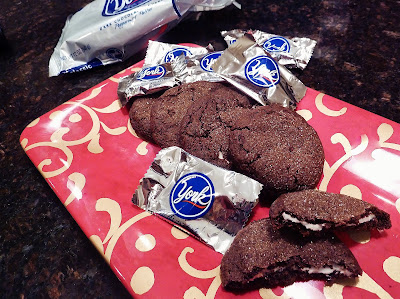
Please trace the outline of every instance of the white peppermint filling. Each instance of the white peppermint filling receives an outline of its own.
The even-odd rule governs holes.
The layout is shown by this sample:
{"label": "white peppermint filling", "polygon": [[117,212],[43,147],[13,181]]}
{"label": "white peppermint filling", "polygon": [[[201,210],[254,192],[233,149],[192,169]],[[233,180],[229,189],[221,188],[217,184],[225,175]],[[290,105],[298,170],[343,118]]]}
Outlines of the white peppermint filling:
{"label": "white peppermint filling", "polygon": [[224,159],[224,156],[222,152],[220,150],[218,153],[218,158],[222,160]]}
{"label": "white peppermint filling", "polygon": [[321,231],[325,224],[315,224],[309,223],[305,221],[302,221],[290,215],[283,211],[282,216],[285,220],[293,221],[292,222],[301,224],[306,228],[310,230],[317,231]]}
{"label": "white peppermint filling", "polygon": [[373,214],[371,214],[362,218],[360,218],[358,222],[361,224],[367,222],[368,222],[376,218],[377,217]]}
{"label": "white peppermint filling", "polygon": [[313,267],[307,268],[309,267],[302,268],[302,271],[305,271],[311,274],[319,273],[320,274],[328,275],[334,273],[335,271],[347,276],[350,276],[351,274],[352,273],[348,270],[347,270],[342,266],[337,265],[333,265],[333,267],[325,267],[319,268]]}

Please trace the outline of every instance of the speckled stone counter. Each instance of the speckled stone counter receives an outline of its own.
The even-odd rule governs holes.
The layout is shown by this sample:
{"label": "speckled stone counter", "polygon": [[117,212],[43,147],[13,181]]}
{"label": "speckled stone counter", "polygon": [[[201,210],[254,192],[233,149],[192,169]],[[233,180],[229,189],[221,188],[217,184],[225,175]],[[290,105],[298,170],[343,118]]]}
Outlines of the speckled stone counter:
{"label": "speckled stone counter", "polygon": [[[6,298],[74,298],[78,297],[99,298],[123,298],[129,295],[25,154],[19,143],[19,137],[24,128],[33,120],[87,89],[140,60],[145,56],[143,51],[122,63],[98,68],[90,71],[48,78],[48,61],[58,40],[67,17],[89,1],[39,1],[25,2],[0,1],[0,25],[7,40],[0,43],[0,255],[0,296]],[[290,36],[305,36],[315,39],[318,43],[310,63],[304,71],[296,73],[305,85],[400,123],[400,65],[399,61],[400,37],[399,25],[400,5],[399,1],[288,1],[238,0],[242,5],[241,11],[232,5],[224,10],[204,13],[197,20],[191,19],[185,20],[160,39],[171,43],[190,42],[202,45],[213,44],[218,51],[226,47],[218,32],[222,30],[241,28],[259,29],[266,32]]]}

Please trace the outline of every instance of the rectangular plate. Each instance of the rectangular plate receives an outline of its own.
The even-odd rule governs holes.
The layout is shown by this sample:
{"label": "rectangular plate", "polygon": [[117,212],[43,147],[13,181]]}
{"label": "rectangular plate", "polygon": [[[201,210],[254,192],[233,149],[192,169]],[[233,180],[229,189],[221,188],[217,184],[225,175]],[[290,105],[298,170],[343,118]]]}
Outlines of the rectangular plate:
{"label": "rectangular plate", "polygon": [[[108,262],[115,273],[132,295],[159,298],[171,293],[177,298],[232,298],[233,294],[223,291],[219,277],[219,267],[222,255],[158,218],[138,208],[131,203],[131,197],[159,148],[138,138],[129,123],[128,109],[121,107],[116,94],[119,78],[130,74],[143,66],[141,62],[102,82],[40,117],[27,126],[20,138],[20,143],[29,157],[87,236]],[[285,288],[263,289],[239,295],[248,298],[343,298],[352,298],[364,296],[390,298],[400,294],[400,240],[399,236],[400,220],[400,125],[391,121],[309,88],[297,110],[317,131],[322,141],[326,156],[323,176],[319,185],[319,190],[350,195],[371,203],[390,213],[393,227],[383,232],[376,231],[340,234],[341,238],[349,247],[359,262],[364,272],[359,279],[331,285],[318,281],[296,283]],[[257,206],[251,220],[267,217],[269,208]]]}

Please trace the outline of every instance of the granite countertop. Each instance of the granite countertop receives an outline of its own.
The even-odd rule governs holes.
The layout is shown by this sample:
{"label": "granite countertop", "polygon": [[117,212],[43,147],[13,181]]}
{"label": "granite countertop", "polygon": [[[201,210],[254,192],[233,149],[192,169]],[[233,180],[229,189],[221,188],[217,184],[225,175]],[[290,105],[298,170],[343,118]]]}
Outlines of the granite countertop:
{"label": "granite countertop", "polygon": [[[6,39],[0,42],[0,218],[0,291],[1,297],[39,298],[80,297],[129,297],[128,293],[61,203],[23,151],[19,143],[19,137],[24,128],[33,120],[66,101],[127,67],[143,59],[143,51],[122,63],[95,69],[90,71],[48,78],[48,61],[59,38],[67,16],[86,4],[89,0],[65,1],[48,1],[40,0],[32,2],[0,2],[0,25]],[[243,5],[241,10],[231,6],[220,11],[206,12],[197,19],[185,20],[160,39],[168,43],[190,42],[202,45],[213,44],[217,51],[225,47],[219,31],[237,28],[250,28],[287,36],[305,36],[315,39],[318,43],[311,61],[305,70],[297,73],[300,79],[310,87],[400,123],[400,65],[399,61],[400,37],[399,25],[400,5],[398,1],[319,1],[291,0],[287,1],[237,0]]]}

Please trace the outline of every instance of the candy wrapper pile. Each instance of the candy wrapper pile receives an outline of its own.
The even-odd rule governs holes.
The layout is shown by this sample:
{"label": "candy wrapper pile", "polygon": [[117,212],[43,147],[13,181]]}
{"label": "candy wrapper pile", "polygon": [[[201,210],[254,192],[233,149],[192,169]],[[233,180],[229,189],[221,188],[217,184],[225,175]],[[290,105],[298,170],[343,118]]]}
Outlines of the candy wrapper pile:
{"label": "candy wrapper pile", "polygon": [[[174,73],[176,85],[198,81],[220,82],[225,80],[261,104],[278,103],[285,107],[295,108],[298,102],[304,97],[306,90],[304,85],[282,62],[291,67],[304,69],[311,57],[316,42],[307,38],[294,38],[296,43],[283,37],[262,32],[258,30],[250,31],[233,30],[228,32],[224,31],[220,34],[225,38],[228,47],[223,51],[214,51],[212,44],[205,47],[192,47],[163,43],[155,41],[149,41],[143,70],[152,71],[151,75],[145,77],[135,74],[121,79],[118,90],[119,97],[123,106],[136,96],[153,93],[157,91],[171,87],[166,82],[164,78],[168,73],[165,68],[165,64],[171,63],[181,56],[185,57],[185,67],[179,67],[179,71]],[[286,41],[287,46],[282,46],[282,40]],[[270,48],[262,46],[268,44]],[[277,46],[271,47],[275,42]]]}

